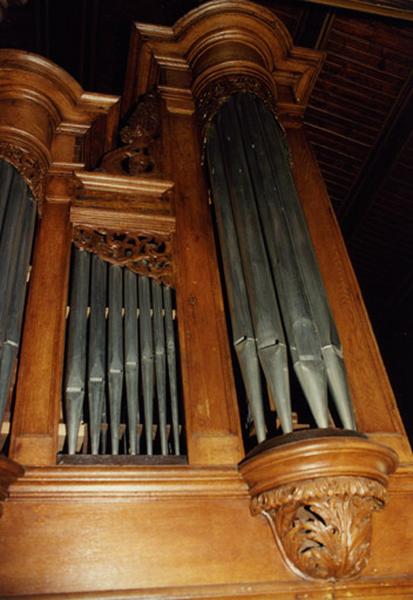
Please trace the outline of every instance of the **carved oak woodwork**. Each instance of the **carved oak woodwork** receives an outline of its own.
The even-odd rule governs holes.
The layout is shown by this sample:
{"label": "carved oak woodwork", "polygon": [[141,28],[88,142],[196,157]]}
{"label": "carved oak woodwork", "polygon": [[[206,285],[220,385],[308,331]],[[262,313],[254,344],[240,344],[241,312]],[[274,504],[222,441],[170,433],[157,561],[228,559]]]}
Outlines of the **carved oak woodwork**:
{"label": "carved oak woodwork", "polygon": [[[118,117],[116,99],[85,93],[67,74],[44,59],[13,51],[0,51],[0,75],[11,87],[0,86],[0,140],[17,146],[48,169],[42,218],[35,247],[19,372],[10,456],[28,467],[10,486],[0,526],[2,557],[0,564],[0,595],[69,595],[74,598],[132,596],[150,598],[248,598],[252,600],[344,598],[410,597],[413,591],[413,545],[409,524],[413,496],[412,459],[345,249],[328,203],[325,188],[301,127],[301,118],[323,57],[320,53],[293,47],[290,35],[270,10],[241,0],[204,3],[171,28],[137,24],[133,33],[123,107],[126,116],[146,92],[159,90],[163,153],[161,169],[166,179],[148,173],[137,157],[138,176],[128,162],[125,147],[153,150],[152,142],[125,130],[124,147],[113,150]],[[236,466],[243,455],[242,442],[207,191],[201,164],[199,118],[208,120],[222,100],[242,84],[275,101],[277,116],[287,131],[296,180],[347,357],[356,349],[349,368],[360,427],[380,430],[367,439],[306,440],[271,449]],[[166,467],[56,465],[70,249],[73,227],[100,231],[144,232],[173,239],[189,464]],[[405,462],[390,479],[387,508],[381,512],[389,477],[396,465],[395,455],[372,439],[380,439],[397,448]],[[86,170],[101,163],[103,171]],[[359,579],[347,581],[362,569]],[[371,513],[374,533],[370,544]],[[266,519],[277,539],[278,551]]]}
{"label": "carved oak woodwork", "polygon": [[330,580],[334,581],[358,576],[367,563],[370,555],[373,512],[384,508],[389,475],[395,471],[398,461],[396,453],[387,447],[375,443],[360,434],[335,430],[316,430],[290,434],[281,439],[267,441],[256,448],[240,465],[240,470],[250,487],[252,515],[265,515],[271,527],[277,544],[286,563],[293,572],[304,578]]}
{"label": "carved oak woodwork", "polygon": [[44,198],[46,181],[47,165],[41,162],[39,158],[28,149],[10,142],[0,141],[0,158],[9,162],[13,165],[23,178],[31,189],[33,197],[38,201],[39,209]]}
{"label": "carved oak woodwork", "polygon": [[142,232],[107,230],[98,230],[85,227],[75,227],[73,231],[73,241],[78,248],[97,254],[100,258],[108,262],[126,267],[137,274],[152,278],[159,282],[169,286],[173,286],[172,250],[172,240],[170,236],[161,237],[155,234],[149,234]]}
{"label": "carved oak woodwork", "polygon": [[209,83],[196,98],[196,106],[198,115],[200,119],[203,132],[205,138],[208,125],[214,116],[228,99],[233,95],[239,92],[244,92],[253,94],[259,97],[267,108],[276,115],[277,111],[277,107],[273,90],[272,90],[256,77],[249,75],[230,75]]}
{"label": "carved oak woodwork", "polygon": [[124,145],[108,153],[103,157],[100,167],[104,171],[135,176],[145,176],[152,177],[159,176],[162,171],[161,119],[160,112],[160,98],[156,92],[148,92],[138,101],[137,105],[127,123],[120,131],[120,138]]}
{"label": "carved oak woodwork", "polygon": [[358,576],[366,565],[369,557],[372,531],[372,513],[384,507],[386,494],[385,488],[379,483],[366,478],[341,477],[331,478],[325,477],[281,486],[271,491],[263,493],[254,498],[252,502],[252,513],[265,515],[280,543],[289,566],[301,576],[317,579],[336,580]]}

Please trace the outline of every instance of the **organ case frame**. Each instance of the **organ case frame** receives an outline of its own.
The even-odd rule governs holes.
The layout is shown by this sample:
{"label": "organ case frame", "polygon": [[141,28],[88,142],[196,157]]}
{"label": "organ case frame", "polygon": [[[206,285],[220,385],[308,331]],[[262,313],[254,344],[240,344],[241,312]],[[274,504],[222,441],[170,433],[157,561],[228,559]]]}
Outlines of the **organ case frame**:
{"label": "organ case frame", "polygon": [[[14,90],[0,89],[0,132],[3,139],[29,153],[44,166],[42,180],[45,190],[26,314],[10,455],[0,466],[9,489],[1,524],[6,542],[1,581],[3,593],[70,593],[83,598],[88,592],[115,598],[124,589],[135,596],[239,598],[295,598],[301,594],[316,598],[351,591],[355,597],[376,597],[382,590],[412,593],[413,581],[404,575],[411,569],[412,544],[400,515],[408,519],[406,498],[413,498],[413,468],[410,450],[347,254],[329,203],[326,189],[302,128],[302,115],[323,56],[310,50],[294,48],[286,30],[268,10],[246,2],[218,0],[202,6],[179,21],[175,28],[135,25],[121,114],[126,114],[139,97],[156,87],[160,93],[165,177],[174,183],[178,309],[189,466],[142,468],[56,466],[56,453],[71,224],[101,226],[114,218],[111,201],[92,204],[76,200],[79,178],[85,189],[123,196],[144,180],[155,195],[156,179],[117,176],[93,171],[99,157],[113,149],[119,106],[116,99],[84,93],[70,77],[44,59],[12,51],[0,53],[0,66]],[[236,467],[243,455],[242,444],[206,186],[200,161],[202,150],[201,128],[227,94],[245,87],[266,98],[275,97],[276,115],[285,129],[291,153],[294,175],[346,356],[359,427],[377,442],[384,442],[397,451],[403,464],[390,480],[389,508],[375,518],[371,558],[364,577],[353,583],[302,582],[285,567],[262,518],[249,516],[249,492]],[[27,544],[40,537],[47,542],[40,547],[30,576],[19,559],[30,556]],[[119,577],[105,569],[105,555],[118,551],[126,567]],[[99,539],[73,544],[73,527],[103,532]],[[116,541],[113,515],[127,528],[128,552]],[[22,104],[17,135],[11,124],[15,119],[11,97]],[[167,538],[172,559],[154,561]],[[119,203],[116,217],[124,228],[131,215]],[[81,569],[83,552],[91,552],[94,558],[87,572]],[[400,553],[395,561],[389,541],[398,536]],[[171,521],[181,528],[178,545],[169,526]],[[105,135],[94,135],[97,120],[104,120]],[[209,566],[203,573],[196,558],[198,551]],[[30,87],[41,90],[42,101],[30,94]],[[203,537],[212,517],[216,530]],[[157,529],[145,527],[156,513]],[[140,521],[140,536],[135,536],[137,514]],[[96,510],[103,519],[99,524],[92,518]],[[354,470],[350,462],[345,465],[350,478]],[[24,476],[12,460],[26,468]],[[28,513],[39,515],[28,524]],[[217,31],[226,30],[225,43]]]}

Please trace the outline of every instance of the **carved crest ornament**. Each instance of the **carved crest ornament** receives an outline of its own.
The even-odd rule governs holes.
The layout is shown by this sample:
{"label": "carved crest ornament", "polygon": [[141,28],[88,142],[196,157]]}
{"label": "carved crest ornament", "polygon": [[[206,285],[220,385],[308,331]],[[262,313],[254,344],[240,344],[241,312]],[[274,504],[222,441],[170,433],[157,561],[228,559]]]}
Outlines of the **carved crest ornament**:
{"label": "carved crest ornament", "polygon": [[78,226],[73,229],[73,242],[79,248],[96,254],[102,259],[113,264],[126,267],[137,274],[152,278],[168,286],[173,286],[173,274],[171,245],[172,241],[171,236],[162,236],[140,232],[122,232],[106,229],[96,229]]}
{"label": "carved crest ornament", "polygon": [[161,171],[161,161],[162,153],[160,136],[161,132],[160,101],[157,92],[148,92],[140,99],[127,123],[120,131],[120,138],[123,145],[115,150],[111,151],[103,157],[100,168],[105,171],[134,176],[159,176]]}
{"label": "carved crest ornament", "polygon": [[228,76],[214,80],[208,84],[196,98],[196,105],[204,136],[206,138],[208,125],[216,114],[227,100],[233,95],[237,93],[249,93],[258,96],[263,102],[267,109],[276,114],[274,92],[262,81],[256,77],[243,74]]}

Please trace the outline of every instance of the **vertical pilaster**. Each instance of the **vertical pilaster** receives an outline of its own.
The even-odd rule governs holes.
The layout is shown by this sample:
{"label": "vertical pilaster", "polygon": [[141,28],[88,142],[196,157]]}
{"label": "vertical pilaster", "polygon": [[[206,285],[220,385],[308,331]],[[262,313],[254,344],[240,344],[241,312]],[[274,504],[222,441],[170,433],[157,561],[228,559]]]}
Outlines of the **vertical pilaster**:
{"label": "vertical pilaster", "polygon": [[167,157],[167,175],[177,182],[175,198],[177,254],[177,303],[188,453],[190,464],[236,464],[242,457],[242,442],[222,296],[207,192],[202,168],[198,126],[191,96],[188,90],[183,90],[181,95],[163,88],[162,92],[165,102],[165,149]]}
{"label": "vertical pilaster", "polygon": [[65,330],[65,318],[71,238],[69,220],[69,200],[61,200],[54,202],[46,200],[43,207],[43,213],[34,249],[34,259],[25,316],[25,325],[23,331],[18,378],[16,388],[16,400],[13,423],[10,453],[11,458],[23,464],[38,465],[46,465],[55,464],[56,460],[61,394]]}
{"label": "vertical pilaster", "polygon": [[365,433],[374,432],[374,438],[393,447],[402,456],[408,457],[410,452],[408,443],[396,404],[353,269],[319,168],[302,128],[287,129],[287,136],[293,164],[293,173],[297,188],[303,207],[334,317],[343,347],[349,382],[352,393],[358,428]]}

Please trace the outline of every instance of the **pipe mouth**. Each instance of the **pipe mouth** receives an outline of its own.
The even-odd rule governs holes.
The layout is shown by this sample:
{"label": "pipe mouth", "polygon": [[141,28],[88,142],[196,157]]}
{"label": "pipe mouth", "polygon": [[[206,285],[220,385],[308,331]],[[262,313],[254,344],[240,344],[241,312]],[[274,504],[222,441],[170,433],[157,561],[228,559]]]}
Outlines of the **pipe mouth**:
{"label": "pipe mouth", "polygon": [[325,428],[316,428],[318,429],[303,430],[284,434],[264,441],[259,444],[252,450],[245,457],[240,463],[240,466],[252,458],[262,453],[272,449],[278,447],[305,440],[314,440],[322,438],[349,438],[368,439],[368,435],[356,431],[347,429]]}

